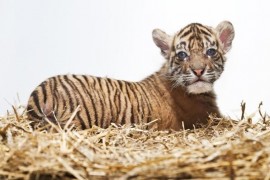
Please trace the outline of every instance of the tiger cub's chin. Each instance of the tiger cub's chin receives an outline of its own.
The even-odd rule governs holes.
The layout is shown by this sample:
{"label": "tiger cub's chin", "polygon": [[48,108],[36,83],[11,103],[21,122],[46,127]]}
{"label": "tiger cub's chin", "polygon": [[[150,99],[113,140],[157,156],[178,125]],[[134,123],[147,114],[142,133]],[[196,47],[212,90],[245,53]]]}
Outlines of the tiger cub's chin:
{"label": "tiger cub's chin", "polygon": [[199,81],[187,86],[187,92],[191,94],[198,94],[205,93],[213,91],[213,85],[212,83]]}

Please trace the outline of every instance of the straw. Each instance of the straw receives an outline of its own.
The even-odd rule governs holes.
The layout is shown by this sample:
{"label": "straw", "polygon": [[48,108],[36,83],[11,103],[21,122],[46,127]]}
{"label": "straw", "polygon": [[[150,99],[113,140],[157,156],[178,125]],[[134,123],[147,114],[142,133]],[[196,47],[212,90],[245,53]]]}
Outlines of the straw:
{"label": "straw", "polygon": [[[93,178],[104,179],[215,179],[270,179],[270,119],[268,115],[262,112],[260,103],[258,110],[261,119],[256,123],[252,125],[253,119],[241,113],[241,120],[234,120],[230,118],[217,118],[210,116],[208,125],[199,129],[172,131],[158,131],[154,129],[147,130],[147,126],[153,127],[159,120],[154,120],[147,124],[141,124],[133,126],[112,124],[109,128],[105,129],[95,126],[90,129],[79,131],[69,126],[69,122],[62,130],[57,125],[51,124],[58,131],[52,132],[42,129],[33,129],[24,111],[19,110],[14,107],[12,113],[0,118],[0,179],[89,179]],[[242,102],[242,111],[244,109]],[[78,111],[79,106],[74,113]]]}

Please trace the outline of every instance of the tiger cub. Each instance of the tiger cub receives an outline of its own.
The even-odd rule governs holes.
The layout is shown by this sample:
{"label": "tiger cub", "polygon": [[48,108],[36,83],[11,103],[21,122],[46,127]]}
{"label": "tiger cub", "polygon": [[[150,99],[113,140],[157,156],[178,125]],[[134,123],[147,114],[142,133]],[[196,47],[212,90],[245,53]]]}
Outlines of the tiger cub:
{"label": "tiger cub", "polygon": [[71,74],[52,77],[41,83],[31,94],[27,107],[29,119],[35,122],[44,123],[46,118],[52,122],[59,123],[62,127],[66,124],[77,107],[79,106],[79,110],[73,118],[72,123],[79,129],[83,129],[90,128],[95,125],[105,128],[112,123],[121,124],[146,123],[159,118],[157,125],[159,130],[171,129],[178,130],[182,128],[194,128],[198,124],[206,124],[210,113],[220,117],[221,115],[216,103],[216,99],[213,89],[213,84],[220,76],[224,69],[225,55],[230,49],[234,35],[234,29],[232,24],[228,21],[224,21],[214,28],[197,23],[193,23],[188,25],[172,36],[158,29],[153,30],[152,34],[154,42],[160,49],[162,54],[166,60],[160,70],[139,82],[130,82],[119,80],[82,75],[75,75]]}

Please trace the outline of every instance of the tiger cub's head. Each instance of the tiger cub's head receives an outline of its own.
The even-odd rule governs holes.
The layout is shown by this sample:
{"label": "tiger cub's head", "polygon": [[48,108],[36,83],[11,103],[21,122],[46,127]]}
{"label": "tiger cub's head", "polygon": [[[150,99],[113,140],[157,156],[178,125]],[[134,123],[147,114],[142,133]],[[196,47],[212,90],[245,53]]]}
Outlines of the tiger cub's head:
{"label": "tiger cub's head", "polygon": [[234,29],[232,24],[227,21],[223,21],[215,28],[210,27],[195,23],[189,24],[174,35],[173,37],[158,29],[153,30],[153,39],[155,43],[161,50],[162,55],[167,59],[166,66],[166,77],[173,81],[173,86],[180,86],[185,87],[188,93],[198,94],[212,91],[213,84],[220,76],[224,69],[225,57],[224,55],[230,50],[232,42],[234,38]]}

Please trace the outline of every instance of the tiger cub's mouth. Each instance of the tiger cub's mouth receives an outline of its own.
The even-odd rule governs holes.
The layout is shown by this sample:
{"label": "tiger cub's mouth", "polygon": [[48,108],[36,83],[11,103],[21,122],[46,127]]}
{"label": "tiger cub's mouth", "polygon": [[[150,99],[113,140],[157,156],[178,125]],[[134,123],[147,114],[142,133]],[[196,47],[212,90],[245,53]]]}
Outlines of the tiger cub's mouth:
{"label": "tiger cub's mouth", "polygon": [[207,81],[200,79],[199,79],[195,80],[195,81],[190,84],[193,84],[199,82],[207,82]]}
{"label": "tiger cub's mouth", "polygon": [[194,79],[188,84],[190,85],[201,82],[204,83],[209,83],[209,81],[203,77],[198,77]]}

